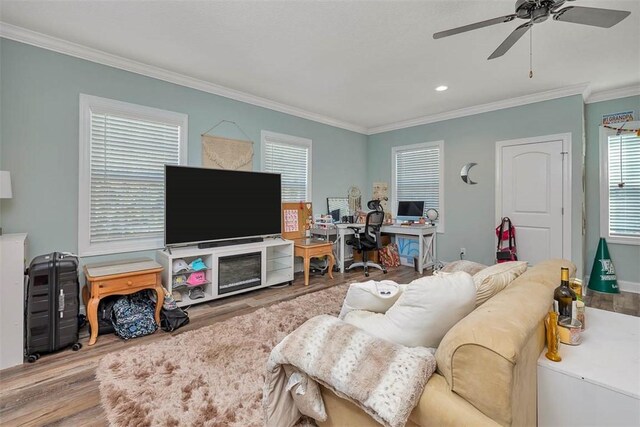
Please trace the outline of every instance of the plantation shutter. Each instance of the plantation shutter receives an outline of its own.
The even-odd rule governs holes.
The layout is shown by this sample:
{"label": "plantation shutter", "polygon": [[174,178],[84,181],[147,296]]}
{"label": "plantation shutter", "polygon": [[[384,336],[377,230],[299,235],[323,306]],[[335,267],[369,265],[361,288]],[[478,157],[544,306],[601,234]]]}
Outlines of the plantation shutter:
{"label": "plantation shutter", "polygon": [[440,166],[440,149],[437,147],[424,148],[403,150],[396,153],[396,193],[397,201],[424,201],[425,213],[428,208],[439,210]]}
{"label": "plantation shutter", "polygon": [[90,163],[90,243],[137,240],[143,238],[162,238],[164,231],[164,164],[178,165],[180,157],[180,126],[149,121],[125,116],[91,112]]}
{"label": "plantation shutter", "polygon": [[[609,227],[611,236],[640,237],[640,137],[634,134],[621,134],[620,136],[608,136],[609,196]],[[625,186],[618,186],[622,181]]]}
{"label": "plantation shutter", "polygon": [[264,146],[264,168],[265,172],[281,173],[282,197],[282,202],[310,201],[308,191],[309,185],[309,155],[310,147],[299,145],[279,142],[267,137]]}

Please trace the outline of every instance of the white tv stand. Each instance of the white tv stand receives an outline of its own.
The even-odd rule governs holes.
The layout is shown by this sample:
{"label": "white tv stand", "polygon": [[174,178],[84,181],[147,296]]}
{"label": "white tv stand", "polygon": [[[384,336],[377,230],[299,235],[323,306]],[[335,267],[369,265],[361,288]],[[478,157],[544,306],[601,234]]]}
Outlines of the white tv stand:
{"label": "white tv stand", "polygon": [[[183,259],[188,263],[200,257],[207,267],[205,271],[207,283],[202,285],[206,297],[193,300],[189,298],[187,288],[179,288],[183,295],[182,300],[177,306],[185,306],[202,303],[208,301],[253,290],[293,281],[294,269],[294,257],[293,242],[278,237],[274,238],[269,237],[260,242],[248,243],[200,249],[196,246],[192,246],[161,250],[156,251],[156,260],[163,266],[162,281],[163,285],[169,292],[173,292],[173,280],[176,275],[185,274],[188,278],[189,272],[185,272],[174,274],[172,268],[174,259]],[[219,287],[229,285],[219,282],[221,271],[219,267],[221,260],[239,258],[243,258],[243,255],[253,256],[254,260],[260,259],[260,266],[259,281],[254,277],[256,285],[234,290],[235,285],[225,288]],[[226,273],[228,278],[230,273]]]}

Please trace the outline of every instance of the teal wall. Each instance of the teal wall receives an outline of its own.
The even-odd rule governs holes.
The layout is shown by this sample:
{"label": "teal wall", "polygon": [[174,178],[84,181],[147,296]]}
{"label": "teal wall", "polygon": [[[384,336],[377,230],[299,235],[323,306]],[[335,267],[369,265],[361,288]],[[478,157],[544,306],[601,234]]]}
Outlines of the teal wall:
{"label": "teal wall", "polygon": [[[602,120],[602,115],[624,111],[635,110],[637,120],[640,116],[640,96],[633,96],[624,98],[588,104],[585,105],[586,139],[586,216],[587,222],[585,270],[587,275],[590,274],[600,236],[600,191],[599,168],[599,126]],[[640,245],[625,245],[608,243],[611,257],[616,269],[617,275],[619,280],[636,282],[640,284]]]}
{"label": "teal wall", "polygon": [[[369,137],[368,164],[369,183],[379,181],[391,183],[391,147],[440,140],[444,140],[444,162],[445,232],[438,235],[438,259],[446,261],[458,259],[461,246],[467,249],[467,259],[491,265],[495,255],[495,145],[497,141],[563,133],[572,133],[572,168],[574,172],[572,183],[572,258],[578,267],[582,267],[582,234],[581,225],[583,192],[580,172],[583,159],[583,101],[580,95],[495,111],[373,135]],[[463,183],[459,176],[461,167],[470,161],[479,164],[472,169],[472,178],[479,184],[471,186]]]}
{"label": "teal wall", "polygon": [[[54,250],[77,251],[78,143],[78,96],[83,93],[185,113],[189,116],[189,165],[200,165],[200,133],[222,119],[237,121],[256,143],[255,170],[260,169],[260,130],[268,130],[313,139],[313,201],[317,212],[325,212],[325,197],[344,195],[349,186],[358,185],[368,197],[373,181],[391,181],[391,147],[438,140],[445,140],[445,200],[446,230],[438,239],[439,259],[457,260],[459,247],[466,247],[468,259],[491,264],[494,255],[495,163],[495,141],[569,132],[572,134],[573,168],[572,250],[574,263],[583,264],[581,217],[583,196],[581,179],[583,144],[583,117],[586,125],[586,216],[587,223],[585,273],[589,273],[599,235],[599,200],[598,125],[602,114],[634,108],[640,115],[640,96],[585,105],[579,95],[373,135],[369,137],[296,117],[4,39],[0,39],[0,169],[12,171],[14,198],[0,204],[0,224],[6,232],[29,232],[30,257]],[[621,280],[640,281],[640,246],[609,245]],[[478,163],[471,174],[478,185],[466,186],[459,178],[460,166],[471,161]],[[229,126],[219,130],[226,136],[242,138],[241,134]]]}
{"label": "teal wall", "polygon": [[[266,130],[313,139],[313,202],[317,213],[326,212],[326,197],[343,195],[351,185],[367,188],[367,138],[363,135],[184,87],[0,38],[0,85],[2,117],[0,136],[2,142],[0,168],[11,172],[14,198],[2,201],[0,223],[5,232],[28,232],[30,257],[55,250],[76,252],[77,248],[79,94],[83,93],[188,114],[188,160],[191,165],[201,165],[200,134],[222,119],[236,121],[255,143],[254,169],[258,170],[260,163],[260,130]],[[229,127],[223,129],[227,136],[241,138],[241,134]],[[256,220],[259,220],[260,207],[256,205]]]}

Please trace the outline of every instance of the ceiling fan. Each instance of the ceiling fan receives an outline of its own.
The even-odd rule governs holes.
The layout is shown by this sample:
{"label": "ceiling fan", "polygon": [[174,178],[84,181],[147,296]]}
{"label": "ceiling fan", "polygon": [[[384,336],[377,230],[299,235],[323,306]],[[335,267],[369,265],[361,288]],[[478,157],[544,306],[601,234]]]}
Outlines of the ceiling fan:
{"label": "ceiling fan", "polygon": [[534,24],[544,22],[552,15],[553,20],[600,27],[609,28],[617,24],[632,12],[608,9],[573,6],[568,6],[560,9],[566,2],[575,0],[517,0],[515,6],[515,13],[435,33],[432,38],[437,39],[497,24],[510,22],[517,18],[528,21],[515,29],[488,58],[489,60],[497,58],[505,54]]}

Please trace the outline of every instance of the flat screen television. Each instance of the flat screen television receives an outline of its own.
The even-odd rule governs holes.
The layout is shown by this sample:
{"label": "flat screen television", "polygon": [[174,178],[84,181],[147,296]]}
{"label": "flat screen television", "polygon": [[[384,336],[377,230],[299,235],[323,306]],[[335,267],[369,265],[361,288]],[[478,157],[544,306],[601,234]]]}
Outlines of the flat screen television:
{"label": "flat screen television", "polygon": [[178,245],[281,234],[281,178],[280,174],[237,171],[165,165],[165,245]]}

